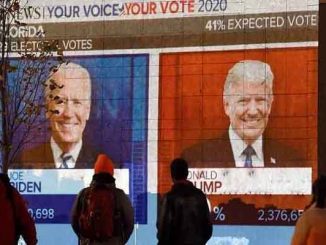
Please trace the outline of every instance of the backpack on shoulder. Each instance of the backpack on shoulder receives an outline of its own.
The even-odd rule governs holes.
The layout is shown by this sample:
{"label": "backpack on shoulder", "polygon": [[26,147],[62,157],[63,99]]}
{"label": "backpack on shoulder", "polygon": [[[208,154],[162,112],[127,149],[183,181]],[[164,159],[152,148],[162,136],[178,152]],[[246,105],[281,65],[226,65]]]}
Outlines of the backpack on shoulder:
{"label": "backpack on shoulder", "polygon": [[114,236],[116,213],[116,199],[115,190],[113,187],[99,186],[95,186],[89,188],[85,190],[84,197],[82,200],[82,207],[81,214],[79,220],[80,233],[84,237],[93,240],[100,241],[104,241]]}

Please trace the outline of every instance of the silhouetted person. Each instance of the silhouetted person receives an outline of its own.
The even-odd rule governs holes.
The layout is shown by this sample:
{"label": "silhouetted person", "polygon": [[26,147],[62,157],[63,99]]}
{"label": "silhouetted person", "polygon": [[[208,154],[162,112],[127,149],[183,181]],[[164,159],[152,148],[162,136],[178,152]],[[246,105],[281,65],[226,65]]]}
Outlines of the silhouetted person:
{"label": "silhouetted person", "polygon": [[303,214],[298,220],[296,225],[294,234],[292,240],[292,245],[320,245],[325,244],[326,240],[326,176],[322,175],[314,182],[313,187],[313,196],[311,205],[306,210]]}
{"label": "silhouetted person", "polygon": [[15,188],[11,186],[8,175],[1,173],[0,176],[0,245],[10,245],[17,244],[19,237],[22,236],[25,241],[27,245],[33,245],[37,244],[36,231],[34,221],[29,214],[24,200],[20,194]]}
{"label": "silhouetted person", "polygon": [[171,171],[171,176],[174,184],[169,192],[164,195],[161,205],[157,225],[158,232],[157,235],[159,245],[199,245],[206,244],[212,234],[212,225],[208,206],[205,194],[194,186],[191,182],[187,180],[188,172],[188,164],[184,159],[178,158],[173,160],[170,167]]}
{"label": "silhouetted person", "polygon": [[79,244],[84,245],[116,245],[125,244],[128,240],[134,228],[134,213],[129,199],[123,190],[116,188],[115,183],[115,179],[113,176],[114,166],[111,160],[104,154],[99,154],[96,161],[94,169],[95,170],[90,187],[85,188],[80,192],[75,201],[72,211],[72,226],[79,239]]}

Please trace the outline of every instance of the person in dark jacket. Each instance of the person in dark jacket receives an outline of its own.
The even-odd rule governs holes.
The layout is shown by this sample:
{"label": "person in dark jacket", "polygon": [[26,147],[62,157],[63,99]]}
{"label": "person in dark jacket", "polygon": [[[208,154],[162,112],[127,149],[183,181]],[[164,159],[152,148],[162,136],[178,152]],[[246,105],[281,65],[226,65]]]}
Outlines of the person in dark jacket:
{"label": "person in dark jacket", "polygon": [[[95,173],[93,176],[92,181],[89,187],[83,189],[78,195],[73,206],[72,213],[72,227],[79,239],[79,244],[84,245],[118,245],[127,243],[127,242],[131,235],[134,227],[134,213],[130,201],[124,191],[120,189],[115,187],[115,178],[113,177],[114,167],[113,162],[104,154],[99,154],[95,163],[94,169]],[[92,240],[88,238],[82,236],[81,232],[80,221],[80,217],[82,213],[82,209],[85,204],[86,196],[88,191],[93,187],[100,187],[113,188],[115,195],[115,206],[116,210],[119,210],[119,220],[115,220],[114,225],[114,233],[112,237],[103,241]]]}
{"label": "person in dark jacket", "polygon": [[22,236],[25,241],[27,245],[33,245],[37,244],[36,230],[34,221],[29,214],[27,209],[26,204],[23,198],[20,194],[10,183],[8,175],[0,172],[0,245],[8,245],[17,244],[19,237]]}
{"label": "person in dark jacket", "polygon": [[314,182],[312,190],[313,197],[311,203],[297,221],[294,233],[292,238],[291,245],[318,245],[325,244],[326,236],[326,176],[322,175]]}
{"label": "person in dark jacket", "polygon": [[173,160],[170,167],[171,169],[171,176],[174,184],[169,192],[165,194],[162,200],[157,225],[157,236],[159,245],[204,245],[208,241],[212,234],[212,224],[210,218],[210,214],[205,194],[194,186],[191,182],[187,180],[188,172],[188,164],[184,159],[178,158]]}

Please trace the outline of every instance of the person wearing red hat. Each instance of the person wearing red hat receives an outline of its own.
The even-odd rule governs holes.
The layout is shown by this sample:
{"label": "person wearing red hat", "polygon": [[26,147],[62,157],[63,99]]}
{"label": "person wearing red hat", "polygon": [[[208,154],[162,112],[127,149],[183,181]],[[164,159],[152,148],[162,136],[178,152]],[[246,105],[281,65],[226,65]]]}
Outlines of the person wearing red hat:
{"label": "person wearing red hat", "polygon": [[[72,227],[79,239],[79,244],[84,245],[118,245],[127,243],[128,240],[132,233],[134,226],[134,213],[128,196],[120,189],[115,187],[114,169],[114,165],[111,159],[104,154],[99,154],[94,165],[94,174],[90,186],[81,190],[76,199],[72,211]],[[94,213],[98,214],[95,220],[95,217]],[[112,217],[112,222],[109,221]]]}
{"label": "person wearing red hat", "polygon": [[99,154],[97,158],[97,160],[95,164],[94,169],[95,174],[104,173],[109,173],[112,177],[114,174],[114,166],[111,159],[109,158],[104,154]]}

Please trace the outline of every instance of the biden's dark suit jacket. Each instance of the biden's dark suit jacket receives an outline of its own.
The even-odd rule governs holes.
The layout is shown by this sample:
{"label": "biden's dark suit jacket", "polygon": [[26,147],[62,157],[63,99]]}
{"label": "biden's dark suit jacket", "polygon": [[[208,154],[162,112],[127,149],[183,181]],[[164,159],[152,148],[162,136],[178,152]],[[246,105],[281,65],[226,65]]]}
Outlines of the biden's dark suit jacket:
{"label": "biden's dark suit jacket", "polygon": [[[188,161],[189,167],[196,168],[231,168],[235,167],[235,162],[229,137],[228,130],[221,137],[209,140],[205,140],[198,143],[187,148],[182,152],[181,157]],[[276,140],[268,139],[263,139],[264,167],[308,167],[306,157],[300,153]]]}
{"label": "biden's dark suit jacket", "polygon": [[[49,142],[34,146],[36,147],[24,151],[13,161],[12,168],[27,169],[50,169],[55,168],[55,165],[52,150]],[[75,169],[93,168],[96,159],[99,152],[90,146],[84,143],[84,141],[78,157],[76,162]]]}

